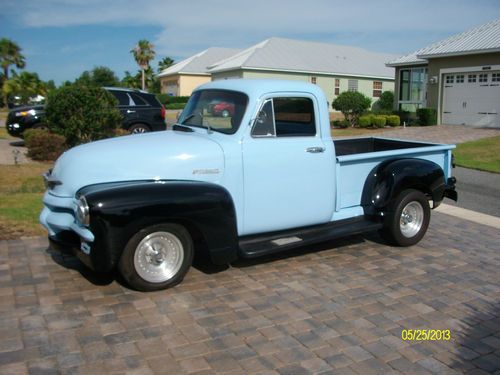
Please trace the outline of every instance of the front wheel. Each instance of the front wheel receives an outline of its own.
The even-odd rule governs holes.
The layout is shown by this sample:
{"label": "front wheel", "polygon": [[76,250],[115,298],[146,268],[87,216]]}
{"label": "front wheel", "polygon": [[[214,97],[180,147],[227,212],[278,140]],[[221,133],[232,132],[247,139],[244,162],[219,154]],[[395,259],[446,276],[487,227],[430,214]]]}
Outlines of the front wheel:
{"label": "front wheel", "polygon": [[142,291],[149,291],[165,289],[180,283],[191,266],[193,258],[193,243],[189,232],[181,225],[168,223],[152,226],[141,230],[132,237],[127,244],[121,257],[118,267],[123,277],[134,289]]}
{"label": "front wheel", "polygon": [[389,242],[398,246],[410,246],[416,244],[422,239],[426,232],[430,221],[430,209],[427,197],[420,191],[410,189],[402,192],[396,199],[389,209],[381,234]]}

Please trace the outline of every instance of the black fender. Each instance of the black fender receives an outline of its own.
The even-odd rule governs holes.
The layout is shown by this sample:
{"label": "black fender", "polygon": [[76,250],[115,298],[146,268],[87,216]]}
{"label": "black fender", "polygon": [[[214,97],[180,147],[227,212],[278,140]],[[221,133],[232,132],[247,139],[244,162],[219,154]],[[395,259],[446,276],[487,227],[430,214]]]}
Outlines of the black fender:
{"label": "black fender", "polygon": [[447,187],[443,170],[439,165],[428,160],[413,158],[405,158],[403,159],[395,159],[386,161],[376,166],[369,174],[364,187],[361,202],[366,215],[375,215],[386,210],[402,191],[408,189],[415,189],[421,191],[433,200],[433,208],[436,208],[443,200]]}
{"label": "black fender", "polygon": [[109,271],[117,265],[123,250],[130,238],[141,229],[153,225],[168,222],[174,222],[185,226],[195,241],[202,240],[206,246],[214,263],[219,264],[226,264],[236,259],[238,246],[236,216],[232,199],[228,191],[219,185],[204,182],[164,180],[160,181],[141,181],[100,184],[88,186],[79,190],[77,197],[84,195],[89,207],[90,219],[89,228],[95,236],[91,254],[92,267],[99,271]]}

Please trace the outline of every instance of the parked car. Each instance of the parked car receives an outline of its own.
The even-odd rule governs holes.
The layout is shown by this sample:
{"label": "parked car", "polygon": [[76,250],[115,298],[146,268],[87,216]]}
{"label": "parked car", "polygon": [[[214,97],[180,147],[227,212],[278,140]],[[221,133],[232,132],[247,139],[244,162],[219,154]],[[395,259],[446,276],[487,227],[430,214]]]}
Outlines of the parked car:
{"label": "parked car", "polygon": [[229,103],[224,101],[219,101],[209,106],[208,110],[212,115],[216,116],[227,117],[231,117],[234,115],[235,107],[233,103]]}
{"label": "parked car", "polygon": [[[122,127],[132,133],[143,133],[153,131],[166,130],[165,117],[165,109],[160,103],[154,95],[140,90],[111,87],[103,87],[109,92],[115,96],[118,101],[118,107],[123,117]],[[16,137],[22,137],[23,132],[28,129],[33,128],[45,129],[47,126],[45,120],[45,111],[44,106],[36,105],[15,108],[9,112],[6,122],[6,127],[9,134]]]}
{"label": "parked car", "polygon": [[[351,234],[377,230],[393,245],[410,246],[419,242],[427,231],[430,218],[430,203],[434,209],[447,197],[456,200],[455,179],[452,175],[451,150],[456,146],[379,138],[332,140],[326,96],[317,85],[292,81],[242,79],[212,82],[198,87],[193,93],[173,130],[139,137],[123,137],[86,144],[67,151],[45,175],[46,190],[40,221],[47,230],[52,249],[73,251],[85,264],[97,271],[108,272],[118,268],[125,280],[137,290],[155,290],[169,287],[181,281],[190,267],[194,254],[206,250],[214,264],[227,264],[239,258],[251,258]],[[222,120],[207,114],[209,105],[214,99],[234,103],[234,115]]]}

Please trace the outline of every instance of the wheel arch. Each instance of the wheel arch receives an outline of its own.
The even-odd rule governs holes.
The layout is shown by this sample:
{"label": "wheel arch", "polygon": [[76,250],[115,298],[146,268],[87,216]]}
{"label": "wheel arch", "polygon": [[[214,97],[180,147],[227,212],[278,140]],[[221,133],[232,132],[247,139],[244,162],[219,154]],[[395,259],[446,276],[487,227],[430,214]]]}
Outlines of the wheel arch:
{"label": "wheel arch", "polygon": [[433,208],[435,208],[442,202],[446,186],[444,173],[442,169],[438,164],[424,159],[411,158],[389,160],[378,165],[371,171],[365,183],[361,202],[366,214],[371,215],[376,215],[390,207],[393,200],[403,191],[407,189],[414,189],[420,191],[433,201]]}

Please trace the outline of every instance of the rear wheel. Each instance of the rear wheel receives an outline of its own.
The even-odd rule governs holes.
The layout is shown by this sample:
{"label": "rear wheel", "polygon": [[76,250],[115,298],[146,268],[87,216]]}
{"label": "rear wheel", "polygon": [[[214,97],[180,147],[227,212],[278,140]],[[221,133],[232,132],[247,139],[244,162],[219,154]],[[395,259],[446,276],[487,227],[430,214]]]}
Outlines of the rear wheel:
{"label": "rear wheel", "polygon": [[128,242],[121,257],[119,264],[119,269],[123,277],[134,289],[142,291],[150,291],[164,289],[175,285],[181,281],[189,269],[193,259],[193,243],[189,232],[181,225],[168,223],[148,227],[136,233]]}
{"label": "rear wheel", "polygon": [[381,234],[389,242],[398,246],[410,246],[416,244],[422,239],[426,232],[430,221],[430,209],[427,197],[420,191],[410,189],[402,192],[390,207]]}
{"label": "rear wheel", "polygon": [[221,112],[221,116],[225,118],[228,117],[229,117],[230,114],[228,110],[224,110]]}
{"label": "rear wheel", "polygon": [[147,125],[143,124],[135,124],[131,126],[130,126],[128,130],[131,134],[140,134],[150,132],[151,130]]}

